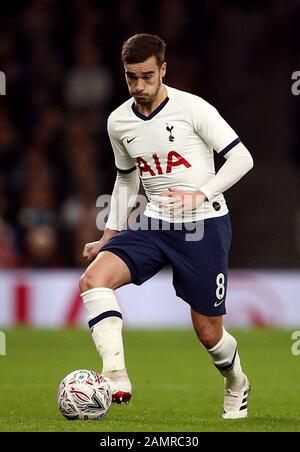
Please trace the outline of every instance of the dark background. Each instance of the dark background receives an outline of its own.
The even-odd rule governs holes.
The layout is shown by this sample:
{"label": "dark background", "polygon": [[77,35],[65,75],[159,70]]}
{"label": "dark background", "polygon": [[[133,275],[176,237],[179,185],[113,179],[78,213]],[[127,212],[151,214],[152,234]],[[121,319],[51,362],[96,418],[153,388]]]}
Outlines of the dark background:
{"label": "dark background", "polygon": [[300,242],[299,173],[300,169],[299,143],[300,96],[291,95],[292,72],[300,70],[299,24],[300,20],[300,0],[253,1],[249,4],[232,0],[200,1],[163,0],[146,2],[133,0],[105,1],[40,1],[1,4],[0,35],[0,70],[6,74],[6,96],[0,96],[0,267],[70,267],[83,265],[82,252],[84,243],[98,239],[101,235],[94,225],[97,213],[96,199],[100,194],[111,193],[115,177],[114,158],[107,138],[106,121],[108,114],[128,97],[120,56],[122,42],[137,32],[157,33],[166,41],[168,70],[165,83],[199,95],[213,104],[237,132],[254,157],[255,167],[247,177],[225,194],[230,209],[234,233],[231,256],[231,267],[261,268],[291,268],[299,266]]}

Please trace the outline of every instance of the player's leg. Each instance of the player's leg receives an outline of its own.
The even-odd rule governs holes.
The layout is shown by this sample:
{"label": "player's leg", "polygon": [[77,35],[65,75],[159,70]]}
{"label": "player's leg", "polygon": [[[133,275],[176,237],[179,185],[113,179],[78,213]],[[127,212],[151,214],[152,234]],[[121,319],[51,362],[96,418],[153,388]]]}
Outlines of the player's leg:
{"label": "player's leg", "polygon": [[202,344],[207,350],[215,366],[225,379],[224,409],[223,418],[233,419],[247,417],[247,402],[249,391],[249,383],[246,376],[242,371],[239,354],[237,348],[237,340],[223,328],[223,316],[207,316],[199,313],[191,308],[192,322],[198,338]]}
{"label": "player's leg", "polygon": [[80,279],[80,286],[81,296],[88,313],[88,322],[96,348],[102,359],[103,365],[102,374],[109,378],[112,388],[113,398],[113,402],[119,403],[128,401],[131,397],[131,385],[127,375],[125,364],[122,334],[122,328],[123,324],[121,310],[114,292],[115,289],[131,282],[131,274],[125,262],[116,255],[108,251],[102,251],[90,265]]}
{"label": "player's leg", "polygon": [[120,402],[130,398],[131,388],[125,367],[122,334],[122,320],[121,311],[113,290],[129,283],[140,285],[156,274],[166,263],[166,257],[156,244],[156,232],[149,229],[123,231],[111,239],[103,246],[101,251],[95,260],[88,268],[81,278],[80,283],[81,294],[89,315],[89,323],[96,346],[103,360],[103,374],[115,382],[116,393],[115,402]]}
{"label": "player's leg", "polygon": [[[171,254],[177,253],[177,258],[173,256],[172,260],[173,272],[173,282],[177,295],[189,303],[192,309],[192,318],[195,330],[201,342],[208,351],[216,367],[225,378],[224,417],[230,418],[247,417],[247,408],[248,382],[241,369],[236,340],[228,332],[223,329],[222,318],[226,311],[225,305],[227,286],[228,257],[231,238],[231,229],[229,215],[208,219],[204,221],[203,235],[199,235],[200,240],[192,241],[183,240],[181,236],[173,237]],[[200,227],[202,222],[197,230],[201,231]]]}

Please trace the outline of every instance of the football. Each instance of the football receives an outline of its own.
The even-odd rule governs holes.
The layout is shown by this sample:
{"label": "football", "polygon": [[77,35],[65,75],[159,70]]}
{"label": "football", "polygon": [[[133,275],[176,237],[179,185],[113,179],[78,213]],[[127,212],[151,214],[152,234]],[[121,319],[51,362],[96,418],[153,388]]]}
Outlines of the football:
{"label": "football", "polygon": [[107,379],[100,374],[94,371],[82,369],[83,370],[76,370],[67,375],[60,384],[57,394],[57,401],[59,409],[63,416],[69,420],[97,420],[103,417],[109,410],[112,400],[112,393]]}

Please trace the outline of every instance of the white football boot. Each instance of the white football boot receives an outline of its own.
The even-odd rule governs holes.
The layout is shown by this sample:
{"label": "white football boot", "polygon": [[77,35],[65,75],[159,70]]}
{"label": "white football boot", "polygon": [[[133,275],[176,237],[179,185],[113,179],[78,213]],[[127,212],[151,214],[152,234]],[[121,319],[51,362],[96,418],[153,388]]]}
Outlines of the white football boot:
{"label": "white football boot", "polygon": [[224,393],[224,408],[222,418],[227,419],[235,419],[246,418],[248,414],[248,409],[247,405],[250,388],[250,384],[246,375],[245,376],[245,383],[240,391],[235,391],[231,390],[225,386]]}
{"label": "white football boot", "polygon": [[132,394],[132,387],[126,371],[125,370],[118,371],[112,372],[104,376],[107,378],[107,379],[111,389],[112,393],[112,403],[116,403],[119,404],[124,403],[128,403],[131,398]]}

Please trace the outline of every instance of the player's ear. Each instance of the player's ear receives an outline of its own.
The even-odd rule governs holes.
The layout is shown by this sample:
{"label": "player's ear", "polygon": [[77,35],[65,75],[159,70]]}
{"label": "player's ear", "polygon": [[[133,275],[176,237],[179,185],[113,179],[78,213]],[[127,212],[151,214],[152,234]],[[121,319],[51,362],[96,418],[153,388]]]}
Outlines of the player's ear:
{"label": "player's ear", "polygon": [[167,65],[166,62],[164,62],[161,67],[160,70],[160,77],[162,78],[164,77],[166,73],[166,69]]}

